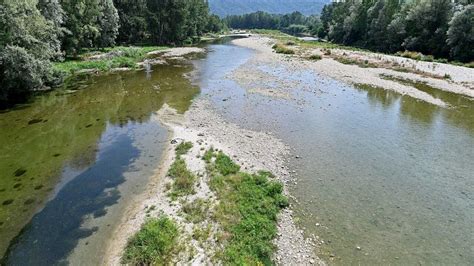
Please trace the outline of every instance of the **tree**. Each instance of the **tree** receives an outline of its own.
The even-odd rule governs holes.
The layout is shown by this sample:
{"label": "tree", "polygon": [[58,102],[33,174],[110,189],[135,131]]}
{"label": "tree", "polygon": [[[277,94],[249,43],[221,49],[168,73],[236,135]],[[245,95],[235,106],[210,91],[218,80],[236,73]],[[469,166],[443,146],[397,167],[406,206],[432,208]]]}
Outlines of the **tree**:
{"label": "tree", "polygon": [[473,27],[474,23],[474,5],[466,5],[461,11],[457,11],[449,23],[449,29],[447,33],[447,42],[450,47],[450,54],[454,59],[462,61],[467,62],[474,59],[474,31]]}
{"label": "tree", "polygon": [[88,48],[93,47],[100,36],[100,25],[97,23],[100,16],[101,8],[100,10],[99,0],[62,0],[61,4],[66,14],[66,18],[65,27],[67,31],[63,40],[63,48],[68,55],[75,56],[80,52],[81,48]]}
{"label": "tree", "polygon": [[59,52],[57,36],[55,30],[54,22],[45,19],[37,8],[34,2],[24,1],[10,2],[0,5],[0,104],[3,105],[9,101],[15,101],[21,99],[31,91],[40,88],[44,85],[53,81],[53,72],[51,67],[50,60],[56,57]]}
{"label": "tree", "polygon": [[420,52],[426,54],[431,54],[436,56],[445,57],[449,56],[449,50],[446,44],[448,26],[449,20],[452,15],[452,9],[451,0],[425,0],[414,6],[414,8],[409,11],[406,18],[406,28],[407,36],[404,41],[403,45],[406,49]]}
{"label": "tree", "polygon": [[100,0],[100,15],[98,19],[98,23],[100,30],[100,37],[98,41],[98,47],[107,47],[115,45],[115,40],[118,34],[119,26],[119,17],[118,12],[114,5],[112,0]]}

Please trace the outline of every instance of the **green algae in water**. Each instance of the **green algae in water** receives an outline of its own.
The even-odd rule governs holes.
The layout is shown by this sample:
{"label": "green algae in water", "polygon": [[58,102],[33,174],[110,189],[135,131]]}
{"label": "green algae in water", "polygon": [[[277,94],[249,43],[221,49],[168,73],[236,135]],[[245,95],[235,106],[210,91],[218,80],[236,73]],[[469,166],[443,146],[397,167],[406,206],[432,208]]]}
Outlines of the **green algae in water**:
{"label": "green algae in water", "polygon": [[[141,71],[117,73],[98,76],[75,76],[67,81],[64,90],[58,90],[37,96],[30,103],[0,112],[0,188],[4,191],[0,193],[0,221],[5,222],[0,229],[0,257],[4,254],[10,240],[15,237],[47,198],[60,178],[63,167],[67,165],[78,170],[89,166],[96,161],[97,143],[108,124],[125,126],[129,123],[139,123],[148,121],[152,113],[157,111],[166,103],[180,113],[186,112],[194,96],[199,92],[199,88],[191,84],[183,75],[193,69],[189,64],[183,67],[167,66],[156,66],[150,76]],[[36,200],[32,201],[31,195],[36,196]],[[67,91],[74,89],[74,94]]]}

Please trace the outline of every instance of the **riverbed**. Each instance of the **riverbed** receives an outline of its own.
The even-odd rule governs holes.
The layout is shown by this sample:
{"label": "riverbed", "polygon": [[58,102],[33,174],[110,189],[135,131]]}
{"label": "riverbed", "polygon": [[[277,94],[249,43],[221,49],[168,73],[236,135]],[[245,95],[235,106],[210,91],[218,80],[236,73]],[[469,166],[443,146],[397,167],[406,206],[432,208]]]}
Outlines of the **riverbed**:
{"label": "riverbed", "polygon": [[[297,58],[274,56],[262,57],[261,51],[251,49],[240,43],[227,42],[207,46],[208,54],[189,63],[183,62],[155,66],[152,72],[136,71],[81,77],[70,81],[63,89],[36,97],[31,103],[0,113],[0,174],[0,252],[7,252],[6,263],[15,265],[88,264],[100,264],[109,240],[116,231],[130,201],[147,190],[148,182],[156,173],[168,144],[168,129],[161,122],[160,109],[165,106],[179,113],[193,112],[192,99],[208,103],[204,107],[230,125],[277,136],[293,153],[282,166],[289,171],[291,178],[284,179],[291,195],[294,218],[306,235],[318,241],[318,255],[333,264],[469,264],[473,262],[474,184],[474,105],[471,97],[425,88],[424,92],[449,104],[450,108],[442,107],[389,90],[368,86],[354,86],[300,65]],[[236,145],[263,135],[246,133],[232,136]],[[198,116],[188,130],[200,132]],[[265,168],[265,160],[257,164]]]}
{"label": "riverbed", "polygon": [[[298,180],[290,185],[290,193],[296,197],[295,206],[300,224],[308,236],[317,236],[321,241],[321,256],[330,263],[342,264],[468,264],[473,262],[474,216],[473,203],[474,183],[474,103],[472,98],[428,88],[423,91],[451,105],[444,108],[389,90],[368,86],[353,86],[320,74],[312,69],[300,68],[292,57],[270,57],[276,62],[270,63],[256,51],[240,46],[216,47],[198,67],[201,71],[201,93],[208,96],[215,109],[229,121],[249,129],[274,133],[292,148],[293,158],[288,165]],[[230,65],[229,58],[236,58]]]}

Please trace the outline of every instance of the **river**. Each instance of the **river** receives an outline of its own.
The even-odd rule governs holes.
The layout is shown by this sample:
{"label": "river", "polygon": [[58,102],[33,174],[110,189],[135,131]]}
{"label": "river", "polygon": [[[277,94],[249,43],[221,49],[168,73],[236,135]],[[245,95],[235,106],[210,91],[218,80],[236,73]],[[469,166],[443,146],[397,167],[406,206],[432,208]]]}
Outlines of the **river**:
{"label": "river", "polygon": [[[469,264],[473,262],[474,184],[474,106],[472,99],[437,91],[427,91],[453,105],[450,109],[440,108],[393,92],[367,87],[357,88],[303,69],[290,71],[283,66],[265,65],[253,66],[254,71],[271,77],[277,82],[294,85],[289,91],[290,97],[275,97],[247,91],[231,78],[232,71],[245,66],[255,51],[225,43],[209,45],[207,57],[193,61],[201,96],[209,98],[217,112],[229,121],[249,129],[271,131],[289,145],[298,157],[292,159],[288,166],[297,173],[298,181],[290,186],[290,192],[298,199],[294,203],[299,223],[307,235],[317,234],[324,242],[321,251],[322,257],[335,264]],[[184,113],[199,90],[185,77],[193,68],[189,63],[155,67],[149,75],[139,71],[78,78],[70,81],[64,89],[36,97],[31,103],[0,113],[0,251],[7,251],[6,262],[13,265],[45,265],[69,263],[97,264],[105,243],[128,200],[144,190],[147,180],[158,166],[168,133],[156,119],[157,112],[164,103]],[[257,83],[253,86],[278,90],[278,85]]]}

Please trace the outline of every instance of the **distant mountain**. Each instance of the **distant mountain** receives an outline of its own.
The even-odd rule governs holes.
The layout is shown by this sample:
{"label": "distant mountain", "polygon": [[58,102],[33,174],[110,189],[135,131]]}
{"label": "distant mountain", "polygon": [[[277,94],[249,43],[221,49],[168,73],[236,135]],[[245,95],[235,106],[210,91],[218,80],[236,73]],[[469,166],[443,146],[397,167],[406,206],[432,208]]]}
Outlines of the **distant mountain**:
{"label": "distant mountain", "polygon": [[290,13],[294,11],[298,11],[306,15],[316,14],[320,13],[324,5],[331,2],[331,0],[209,0],[210,7],[212,12],[222,17],[229,15],[237,15],[255,12],[258,11],[264,11],[269,13],[282,14]]}

